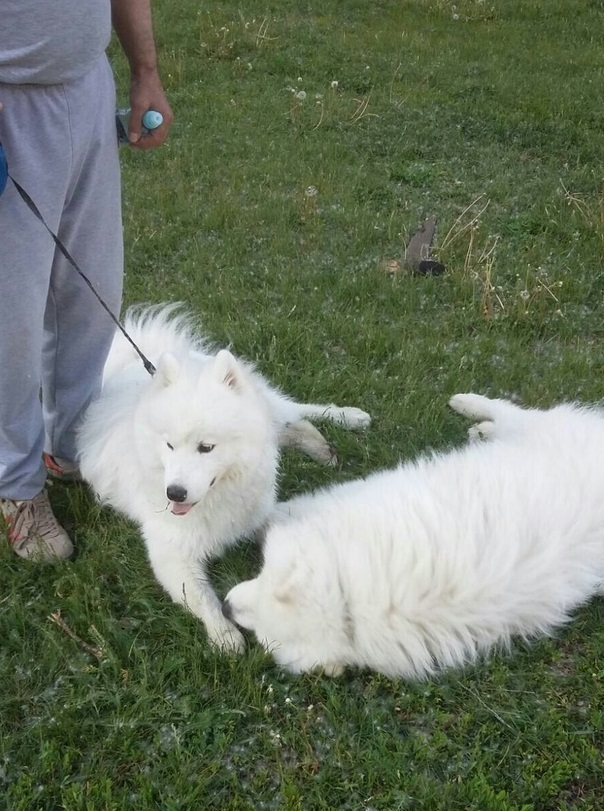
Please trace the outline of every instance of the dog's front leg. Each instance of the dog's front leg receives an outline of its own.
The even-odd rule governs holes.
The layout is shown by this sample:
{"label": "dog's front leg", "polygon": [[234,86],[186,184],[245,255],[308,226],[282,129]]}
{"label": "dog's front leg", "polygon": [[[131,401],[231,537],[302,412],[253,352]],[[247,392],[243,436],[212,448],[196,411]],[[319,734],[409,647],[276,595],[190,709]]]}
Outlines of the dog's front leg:
{"label": "dog's front leg", "polygon": [[188,609],[204,623],[209,638],[212,644],[226,652],[241,652],[245,646],[244,638],[236,627],[222,615],[221,604],[210,583],[204,561],[177,553],[176,549],[164,538],[161,543],[156,543],[145,537],[150,562],[157,579],[174,601]]}

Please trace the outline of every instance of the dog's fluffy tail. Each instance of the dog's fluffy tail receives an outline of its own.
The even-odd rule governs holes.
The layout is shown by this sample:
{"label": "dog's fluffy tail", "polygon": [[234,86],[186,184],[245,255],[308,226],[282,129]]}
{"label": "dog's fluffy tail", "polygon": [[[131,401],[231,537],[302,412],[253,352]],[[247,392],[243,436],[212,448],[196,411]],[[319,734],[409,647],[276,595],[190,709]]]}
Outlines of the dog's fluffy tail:
{"label": "dog's fluffy tail", "polygon": [[[179,356],[193,351],[206,354],[211,351],[205,341],[197,334],[192,316],[184,308],[182,303],[153,305],[139,305],[129,308],[126,312],[122,322],[127,333],[141,350],[155,364],[163,352],[168,351]],[[116,332],[103,374],[105,380],[139,358],[134,349],[120,331]]]}

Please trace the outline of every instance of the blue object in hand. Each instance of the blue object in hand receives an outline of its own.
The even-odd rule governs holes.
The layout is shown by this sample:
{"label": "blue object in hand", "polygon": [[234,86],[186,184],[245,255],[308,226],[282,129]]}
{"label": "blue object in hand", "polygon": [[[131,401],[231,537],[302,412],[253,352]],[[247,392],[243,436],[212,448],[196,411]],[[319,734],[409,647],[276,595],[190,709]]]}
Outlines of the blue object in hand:
{"label": "blue object in hand", "polygon": [[[118,145],[129,145],[129,124],[131,111],[129,107],[116,110],[116,124],[118,140]],[[142,119],[143,134],[147,134],[161,125],[163,118],[162,114],[154,110],[147,110]]]}
{"label": "blue object in hand", "polygon": [[142,123],[145,128],[150,131],[155,129],[159,127],[163,122],[163,118],[162,114],[157,111],[153,110],[148,110],[144,115],[142,119]]}

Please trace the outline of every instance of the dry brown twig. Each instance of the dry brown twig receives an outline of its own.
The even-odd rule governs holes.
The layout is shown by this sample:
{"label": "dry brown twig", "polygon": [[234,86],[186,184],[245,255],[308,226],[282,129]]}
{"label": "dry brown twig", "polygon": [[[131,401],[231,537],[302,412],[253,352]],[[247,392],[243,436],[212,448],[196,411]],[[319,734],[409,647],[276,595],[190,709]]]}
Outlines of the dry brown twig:
{"label": "dry brown twig", "polygon": [[[70,638],[74,641],[87,653],[93,656],[101,662],[105,657],[102,647],[95,647],[89,644],[76,634],[73,630],[65,621],[62,617],[60,609],[49,615],[48,619],[55,624]],[[95,627],[91,625],[91,630],[95,630],[95,635],[98,639],[100,635]]]}

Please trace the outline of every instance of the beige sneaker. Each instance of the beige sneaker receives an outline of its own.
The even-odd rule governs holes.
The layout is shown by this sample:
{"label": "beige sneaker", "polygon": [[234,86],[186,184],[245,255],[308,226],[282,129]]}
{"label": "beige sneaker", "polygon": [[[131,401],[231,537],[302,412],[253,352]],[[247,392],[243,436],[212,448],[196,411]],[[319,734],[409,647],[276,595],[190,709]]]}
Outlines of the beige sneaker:
{"label": "beige sneaker", "polygon": [[58,522],[52,510],[46,491],[42,491],[34,499],[17,501],[0,498],[0,511],[7,526],[8,538],[16,554],[23,558],[46,562],[69,558],[73,554],[74,548],[70,538]]}
{"label": "beige sneaker", "polygon": [[81,481],[81,476],[79,466],[76,462],[65,460],[47,453],[43,453],[43,460],[48,473],[53,477],[65,481]]}

